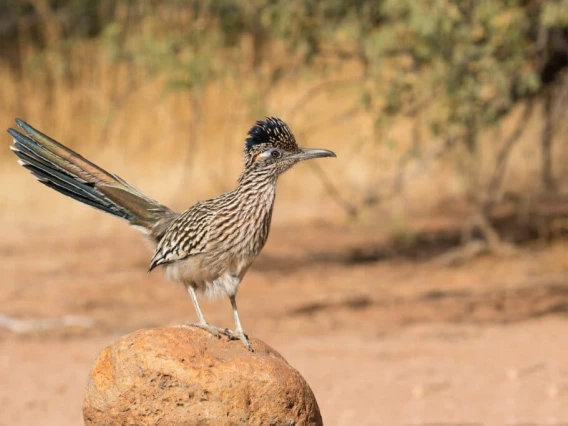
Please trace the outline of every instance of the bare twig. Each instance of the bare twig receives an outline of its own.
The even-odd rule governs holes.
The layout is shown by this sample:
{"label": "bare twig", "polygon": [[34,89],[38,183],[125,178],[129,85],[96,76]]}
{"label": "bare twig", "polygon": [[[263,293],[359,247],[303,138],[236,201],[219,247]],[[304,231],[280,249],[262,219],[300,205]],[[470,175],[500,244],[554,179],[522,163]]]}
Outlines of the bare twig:
{"label": "bare twig", "polygon": [[190,92],[191,112],[189,123],[187,148],[183,154],[183,157],[181,161],[184,166],[177,190],[177,194],[183,194],[186,190],[186,174],[190,175],[193,171],[193,166],[196,155],[198,151],[198,146],[200,142],[198,137],[201,124],[201,119],[203,107],[202,96],[197,92]]}
{"label": "bare twig", "polygon": [[339,190],[335,184],[329,179],[325,173],[321,168],[318,163],[313,162],[309,164],[312,168],[324,186],[327,193],[344,209],[348,216],[353,217],[358,214],[358,209],[355,205],[344,198]]}
{"label": "bare twig", "polygon": [[410,112],[409,116],[413,119],[412,136],[412,142],[410,146],[407,150],[401,157],[398,162],[398,169],[397,178],[394,183],[394,192],[401,192],[404,185],[404,170],[409,160],[419,151],[421,144],[421,134],[420,129],[421,119],[420,121],[421,105],[417,102],[413,102],[414,106]]}
{"label": "bare twig", "polygon": [[349,78],[323,82],[316,85],[305,92],[294,104],[287,112],[285,116],[288,121],[293,121],[296,114],[301,111],[302,107],[317,96],[328,91],[335,90],[347,86],[361,82],[361,78],[357,77],[358,78]]}
{"label": "bare twig", "polygon": [[552,168],[552,143],[555,125],[553,109],[554,105],[554,84],[544,89],[543,112],[544,125],[541,138],[541,146],[542,160],[541,173],[542,183],[545,189],[546,190],[552,192],[557,189]]}
{"label": "bare twig", "polygon": [[134,72],[130,72],[127,78],[125,86],[120,90],[113,90],[110,101],[110,106],[106,112],[106,116],[102,127],[100,131],[99,141],[100,141],[99,145],[96,149],[101,149],[107,145],[110,140],[109,136],[112,125],[116,117],[116,113],[122,109],[131,94],[134,92],[135,84],[133,76]]}
{"label": "bare twig", "polygon": [[[558,89],[556,95],[556,105],[554,109],[555,111],[553,121],[560,124],[564,121],[566,121],[562,119],[565,117],[568,107],[568,73],[565,73],[559,80],[558,85]],[[555,131],[558,131],[560,126],[555,126]]]}
{"label": "bare twig", "polygon": [[328,129],[341,123],[349,119],[355,115],[360,109],[359,105],[354,105],[356,106],[351,107],[346,110],[336,114],[324,122],[315,123],[305,128],[300,129],[302,134],[310,134],[314,132],[319,128],[324,128]]}
{"label": "bare twig", "polygon": [[531,99],[526,105],[524,110],[515,128],[506,140],[498,153],[494,170],[488,185],[488,192],[487,197],[482,209],[485,214],[489,213],[496,201],[496,197],[503,180],[507,162],[512,149],[519,140],[527,126],[530,117],[533,111],[534,102]]}
{"label": "bare twig", "polygon": [[[369,187],[364,203],[368,206],[376,204],[380,200],[384,200],[385,198],[389,198],[398,194],[398,190],[396,182],[400,182],[403,178],[407,180],[415,178],[419,176],[448,149],[454,144],[454,138],[448,138],[443,142],[438,144],[427,152],[414,166],[412,169],[405,167],[401,167],[393,174],[375,182]],[[387,196],[382,198],[378,197],[378,193],[381,187],[393,187],[393,192]]]}
{"label": "bare twig", "polygon": [[[344,197],[338,187],[334,185],[317,163],[308,163],[312,168],[323,185],[326,191],[330,196],[333,199],[339,204],[349,217],[355,217],[358,213],[358,208]],[[324,127],[328,128],[354,115],[359,109],[357,105],[337,114],[323,124],[319,123],[307,130],[303,129],[297,134],[300,135],[306,133],[315,131],[314,127]],[[342,161],[345,163],[350,159],[351,155],[348,155],[346,159]],[[359,146],[363,144],[362,143],[355,145]]]}

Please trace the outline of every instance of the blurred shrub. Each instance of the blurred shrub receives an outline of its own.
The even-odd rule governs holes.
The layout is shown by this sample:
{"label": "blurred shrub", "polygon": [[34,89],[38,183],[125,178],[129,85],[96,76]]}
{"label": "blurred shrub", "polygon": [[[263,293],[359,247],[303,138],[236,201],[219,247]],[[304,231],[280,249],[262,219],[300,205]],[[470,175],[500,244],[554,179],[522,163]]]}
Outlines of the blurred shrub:
{"label": "blurred shrub", "polygon": [[[299,67],[325,69],[341,66],[342,61],[359,61],[363,69],[361,80],[369,82],[360,100],[378,115],[415,114],[434,100],[437,108],[429,108],[427,121],[432,132],[463,138],[473,149],[476,132],[505,116],[515,103],[538,92],[542,85],[551,81],[568,63],[568,4],[566,0],[528,1],[394,0],[369,1],[365,0],[164,0],[160,1],[104,0],[8,0],[0,3],[0,40],[3,46],[25,37],[39,48],[51,47],[55,44],[89,38],[98,38],[105,43],[116,59],[135,61],[155,74],[165,72],[170,89],[198,89],[210,81],[222,78],[262,78],[266,85],[274,84]],[[3,55],[3,59],[14,62],[19,58]]]}
{"label": "blurred shrub", "polygon": [[[187,91],[192,97],[212,81],[232,80],[238,82],[252,102],[261,102],[274,86],[288,79],[317,74],[321,80],[349,63],[358,65],[355,99],[374,116],[377,135],[392,117],[409,116],[415,124],[414,140],[407,156],[420,156],[422,140],[443,140],[450,146],[460,146],[469,157],[464,170],[475,176],[478,139],[481,132],[501,121],[516,105],[541,95],[546,87],[556,84],[568,65],[568,0],[512,0],[492,1],[462,0],[172,0],[153,1],[119,0],[6,0],[0,3],[0,42],[3,46],[1,59],[17,70],[26,65],[16,46],[31,42],[39,52],[56,51],[64,55],[70,45],[87,38],[100,42],[115,60],[130,62],[149,71],[151,76],[163,77],[168,90]],[[58,67],[67,61],[46,61],[43,68]]]}

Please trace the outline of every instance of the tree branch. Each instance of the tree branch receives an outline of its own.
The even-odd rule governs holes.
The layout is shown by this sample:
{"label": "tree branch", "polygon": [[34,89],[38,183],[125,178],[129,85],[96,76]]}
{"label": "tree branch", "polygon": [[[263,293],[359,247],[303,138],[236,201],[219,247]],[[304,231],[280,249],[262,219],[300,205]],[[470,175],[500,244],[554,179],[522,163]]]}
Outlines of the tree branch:
{"label": "tree branch", "polygon": [[482,208],[482,211],[487,215],[495,204],[498,192],[501,186],[506,168],[506,164],[509,158],[512,149],[520,139],[526,128],[530,117],[533,111],[534,102],[533,100],[529,100],[515,128],[509,136],[501,148],[497,156],[495,167],[488,186],[488,191],[485,203]]}

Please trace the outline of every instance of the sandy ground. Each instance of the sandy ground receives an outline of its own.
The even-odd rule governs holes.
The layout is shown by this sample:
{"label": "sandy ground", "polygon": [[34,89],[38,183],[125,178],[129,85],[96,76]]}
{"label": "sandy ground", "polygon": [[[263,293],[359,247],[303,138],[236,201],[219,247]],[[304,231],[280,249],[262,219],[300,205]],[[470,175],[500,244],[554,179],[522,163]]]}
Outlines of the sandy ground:
{"label": "sandy ground", "polygon": [[[268,342],[305,376],[317,396],[326,425],[568,425],[568,242],[526,245],[514,256],[504,258],[482,257],[458,267],[443,266],[426,255],[422,260],[391,257],[379,261],[359,254],[383,243],[380,235],[368,230],[313,228],[275,228],[264,253],[245,279],[237,300],[246,332]],[[165,282],[160,273],[145,274],[149,255],[135,234],[122,230],[82,237],[60,235],[57,230],[4,230],[2,242],[0,314],[24,321],[76,315],[93,323],[17,333],[0,327],[0,425],[73,425],[82,424],[81,406],[88,369],[100,351],[117,337],[138,328],[178,324],[194,319],[193,309],[182,288]],[[227,300],[203,303],[205,315],[212,324],[231,326],[231,313]]]}

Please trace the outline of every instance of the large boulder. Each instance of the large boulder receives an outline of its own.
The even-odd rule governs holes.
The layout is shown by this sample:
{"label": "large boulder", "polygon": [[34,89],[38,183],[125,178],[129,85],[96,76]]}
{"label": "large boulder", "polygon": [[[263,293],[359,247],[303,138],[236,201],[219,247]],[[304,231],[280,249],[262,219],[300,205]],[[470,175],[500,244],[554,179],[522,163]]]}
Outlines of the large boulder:
{"label": "large boulder", "polygon": [[89,426],[130,425],[322,425],[322,420],[314,394],[299,372],[289,365],[279,353],[258,339],[250,340],[255,352],[247,351],[240,341],[229,341],[225,338],[216,338],[204,330],[188,327],[177,327],[140,330],[121,338],[101,352],[90,374],[83,411],[85,424]]}

